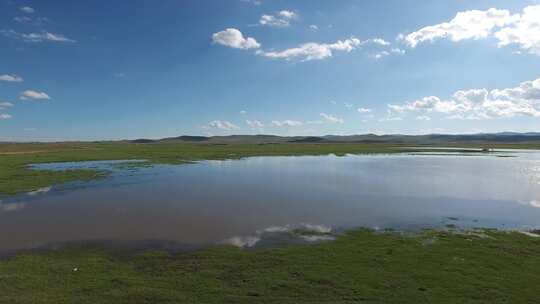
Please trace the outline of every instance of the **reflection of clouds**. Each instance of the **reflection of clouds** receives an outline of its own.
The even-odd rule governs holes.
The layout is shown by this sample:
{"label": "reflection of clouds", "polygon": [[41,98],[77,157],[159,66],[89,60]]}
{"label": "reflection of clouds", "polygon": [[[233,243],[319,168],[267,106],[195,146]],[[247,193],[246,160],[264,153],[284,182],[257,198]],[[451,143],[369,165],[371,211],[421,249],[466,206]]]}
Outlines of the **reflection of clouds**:
{"label": "reflection of clouds", "polygon": [[322,225],[306,224],[301,224],[300,227],[302,229],[308,231],[320,233],[330,233],[332,230],[332,228],[327,226]]}
{"label": "reflection of clouds", "polygon": [[230,245],[238,247],[246,248],[247,247],[253,247],[256,243],[260,241],[260,237],[250,236],[236,236],[222,241],[222,244]]}
{"label": "reflection of clouds", "polygon": [[0,199],[0,212],[11,212],[20,210],[24,208],[26,204],[27,203],[18,202],[20,203],[3,203]]}
{"label": "reflection of clouds", "polygon": [[323,233],[331,233],[333,228],[323,225],[312,224],[306,223],[300,223],[302,224],[295,225],[275,226],[271,226],[257,232],[257,234],[268,233],[278,233],[289,232],[293,230],[298,230],[306,232]]}
{"label": "reflection of clouds", "polygon": [[34,195],[43,194],[48,192],[53,188],[49,186],[50,187],[44,187],[37,189],[33,191],[27,192],[27,195],[34,196]]}
{"label": "reflection of clouds", "polygon": [[540,208],[540,201],[538,200],[533,200],[529,202],[529,205],[536,208]]}
{"label": "reflection of clouds", "polygon": [[519,233],[532,237],[536,238],[540,237],[540,235],[535,233],[532,233],[528,231],[518,231]]}
{"label": "reflection of clouds", "polygon": [[310,242],[329,241],[335,240],[335,238],[334,236],[326,235],[301,235],[300,237],[304,240]]}
{"label": "reflection of clouds", "polygon": [[263,228],[263,232],[274,233],[282,232],[286,232],[290,231],[290,226],[286,225],[288,226],[271,226],[264,229]]}
{"label": "reflection of clouds", "polygon": [[254,246],[265,237],[269,237],[270,235],[283,234],[289,234],[290,236],[298,238],[308,242],[315,242],[335,240],[335,236],[329,235],[332,231],[332,228],[327,226],[312,224],[303,223],[296,225],[274,226],[267,227],[261,230],[257,230],[253,236],[235,236],[220,242],[221,244],[232,245],[237,247],[246,248],[252,247]]}

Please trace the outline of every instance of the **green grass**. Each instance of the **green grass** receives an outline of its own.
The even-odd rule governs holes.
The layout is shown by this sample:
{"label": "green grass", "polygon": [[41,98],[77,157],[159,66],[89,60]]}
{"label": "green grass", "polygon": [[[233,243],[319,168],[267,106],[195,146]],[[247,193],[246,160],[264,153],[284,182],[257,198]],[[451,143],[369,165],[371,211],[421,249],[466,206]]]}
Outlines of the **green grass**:
{"label": "green grass", "polygon": [[316,245],[287,247],[271,249],[244,250],[226,246],[214,247],[200,251],[172,255],[156,251],[127,255],[116,255],[101,249],[68,249],[45,253],[21,254],[0,263],[0,303],[215,303],[538,303],[538,287],[540,283],[540,239],[517,233],[486,231],[481,233],[463,234],[439,231],[428,231],[413,235],[390,233],[381,234],[366,230],[351,231],[335,241]]}

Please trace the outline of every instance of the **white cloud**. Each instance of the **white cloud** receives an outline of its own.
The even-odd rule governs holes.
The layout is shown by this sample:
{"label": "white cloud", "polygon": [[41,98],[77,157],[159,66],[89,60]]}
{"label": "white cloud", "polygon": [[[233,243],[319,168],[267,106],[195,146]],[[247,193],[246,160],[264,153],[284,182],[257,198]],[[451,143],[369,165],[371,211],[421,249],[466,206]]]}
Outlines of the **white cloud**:
{"label": "white cloud", "polygon": [[298,18],[298,16],[296,12],[286,10],[282,10],[275,15],[271,15],[267,14],[262,15],[258,23],[264,26],[279,27],[286,27],[290,26],[290,22]]}
{"label": "white cloud", "polygon": [[206,128],[210,128],[224,130],[230,130],[239,129],[239,127],[228,121],[215,120],[210,122],[209,122]]}
{"label": "white cloud", "polygon": [[273,126],[278,127],[292,127],[299,126],[303,125],[303,123],[299,121],[290,120],[286,120],[280,121],[273,120],[271,123]]}
{"label": "white cloud", "polygon": [[52,33],[44,31],[37,33],[20,33],[13,30],[1,30],[0,33],[5,36],[8,37],[20,39],[26,42],[76,42],[76,41],[68,38],[61,34]]}
{"label": "white cloud", "polygon": [[0,113],[0,120],[6,120],[12,118],[12,116],[8,114],[4,114]]}
{"label": "white cloud", "polygon": [[240,49],[255,49],[260,48],[260,44],[253,38],[249,37],[244,37],[242,33],[238,29],[232,28],[227,28],[226,30],[215,33],[212,36],[213,43],[221,44],[228,47]]}
{"label": "white cloud", "polygon": [[246,120],[246,125],[247,123],[250,127],[255,128],[260,128],[264,127],[264,124],[261,122],[257,120]]}
{"label": "white cloud", "polygon": [[248,114],[247,113],[247,111],[243,110],[242,110],[238,112],[242,115]]}
{"label": "white cloud", "polygon": [[513,15],[507,10],[501,10],[493,8],[484,11],[478,10],[473,10],[460,12],[450,21],[422,28],[403,37],[408,45],[414,48],[420,43],[428,41],[433,41],[437,39],[446,38],[456,42],[466,39],[478,39],[485,38],[492,34],[493,30],[496,28],[511,24],[519,19],[519,15]]}
{"label": "white cloud", "polygon": [[324,113],[320,113],[320,116],[326,121],[330,123],[344,123],[344,120],[341,118],[336,117],[332,115]]}
{"label": "white cloud", "polygon": [[290,19],[294,19],[298,17],[298,16],[295,12],[286,10],[283,10],[278,13],[278,14],[280,17]]}
{"label": "white cloud", "polygon": [[353,106],[353,104],[346,102],[345,101],[344,105],[346,108],[351,109]]}
{"label": "white cloud", "polygon": [[310,29],[314,31],[318,31],[319,29],[320,28],[316,25],[313,24],[309,26]]}
{"label": "white cloud", "polygon": [[0,75],[0,81],[13,82],[22,82],[23,80],[23,78],[19,76],[15,75],[3,74],[5,75]]}
{"label": "white cloud", "polygon": [[42,92],[31,90],[26,90],[20,94],[19,99],[24,100],[31,100],[29,99],[38,100],[47,100],[51,99],[49,95],[44,92]]}
{"label": "white cloud", "polygon": [[389,50],[383,50],[371,56],[376,59],[380,59],[382,58],[393,54],[398,55],[404,55],[405,53],[405,51],[401,49],[397,48],[393,48]]}
{"label": "white cloud", "polygon": [[365,42],[369,42],[383,46],[387,46],[391,44],[390,43],[381,38],[372,38],[374,39],[370,39]]}
{"label": "white cloud", "polygon": [[405,50],[398,48],[392,48],[390,51],[390,53],[401,55],[404,55],[405,54]]}
{"label": "white cloud", "polygon": [[363,114],[367,113],[371,113],[372,111],[371,109],[367,108],[366,108],[361,107],[357,109],[358,112]]}
{"label": "white cloud", "polygon": [[26,6],[22,6],[24,7],[20,7],[20,10],[25,13],[30,13],[30,14],[35,12],[35,11],[32,7]]}
{"label": "white cloud", "polygon": [[387,51],[382,51],[378,53],[376,53],[373,57],[373,58],[378,59],[380,59],[386,56],[390,55],[391,54]]}
{"label": "white cloud", "polygon": [[501,47],[513,44],[517,44],[522,49],[527,51],[532,54],[540,55],[540,5],[525,7],[519,19],[510,26],[503,28],[494,34],[499,41],[498,45]]}
{"label": "white cloud", "polygon": [[444,100],[436,96],[425,97],[418,100],[397,105],[393,104],[388,105],[389,109],[394,113],[413,112],[435,112],[448,115],[447,118],[460,119],[482,119],[506,117],[523,116],[540,117],[540,78],[535,80],[522,82],[518,87],[502,89],[494,89],[490,91],[486,89],[480,89],[460,90],[454,93],[450,99]]}
{"label": "white cloud", "polygon": [[269,58],[290,60],[295,59],[299,59],[302,61],[319,60],[332,57],[334,51],[338,51],[351,52],[359,46],[361,45],[361,41],[356,38],[352,37],[349,39],[336,41],[335,43],[327,44],[316,43],[312,42],[303,44],[298,47],[288,49],[281,51],[259,52],[259,54]]}
{"label": "white cloud", "polygon": [[480,39],[492,37],[498,40],[498,46],[502,47],[510,45],[517,45],[522,49],[532,54],[540,55],[540,5],[532,5],[524,8],[521,14],[512,14],[507,10],[493,8],[483,11],[475,10],[460,12],[451,21],[425,27],[417,31],[400,37],[410,46],[414,48],[420,43],[445,38],[455,42],[467,39]]}

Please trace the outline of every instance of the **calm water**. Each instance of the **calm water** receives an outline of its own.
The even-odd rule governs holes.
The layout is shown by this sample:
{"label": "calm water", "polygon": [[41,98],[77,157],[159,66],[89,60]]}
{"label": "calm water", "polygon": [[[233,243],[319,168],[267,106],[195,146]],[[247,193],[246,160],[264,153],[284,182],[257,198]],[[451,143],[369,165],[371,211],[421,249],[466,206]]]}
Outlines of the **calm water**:
{"label": "calm water", "polygon": [[[73,241],[101,241],[113,243],[154,243],[202,245],[223,242],[248,246],[270,242],[273,234],[299,227],[320,232],[357,227],[413,229],[451,224],[464,227],[531,228],[540,227],[540,151],[506,151],[503,158],[494,155],[468,156],[450,154],[351,156],[258,157],[226,161],[208,161],[186,165],[162,165],[133,169],[120,168],[116,162],[91,162],[36,165],[36,169],[105,168],[113,172],[107,179],[85,183],[70,183],[2,199],[0,203],[0,251],[33,248]],[[304,242],[332,237],[324,236],[302,236]]]}

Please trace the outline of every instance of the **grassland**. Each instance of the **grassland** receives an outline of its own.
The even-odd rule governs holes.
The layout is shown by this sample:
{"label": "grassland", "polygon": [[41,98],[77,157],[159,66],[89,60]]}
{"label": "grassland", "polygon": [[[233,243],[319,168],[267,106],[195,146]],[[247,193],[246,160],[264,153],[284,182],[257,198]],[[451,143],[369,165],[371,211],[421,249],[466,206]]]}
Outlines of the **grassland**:
{"label": "grassland", "polygon": [[350,232],[334,241],[315,245],[297,246],[269,249],[244,250],[232,247],[222,246],[189,253],[173,254],[157,251],[119,255],[95,248],[74,248],[39,254],[23,254],[0,262],[0,303],[182,303],[538,303],[538,288],[540,281],[540,238],[514,233],[487,231],[471,233],[455,233],[440,231],[428,231],[413,235],[403,235],[396,233],[377,233],[366,230]]}

